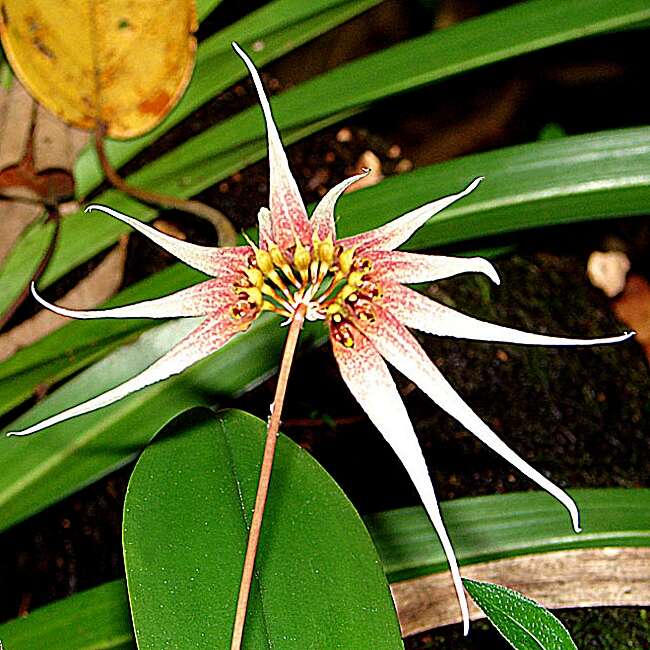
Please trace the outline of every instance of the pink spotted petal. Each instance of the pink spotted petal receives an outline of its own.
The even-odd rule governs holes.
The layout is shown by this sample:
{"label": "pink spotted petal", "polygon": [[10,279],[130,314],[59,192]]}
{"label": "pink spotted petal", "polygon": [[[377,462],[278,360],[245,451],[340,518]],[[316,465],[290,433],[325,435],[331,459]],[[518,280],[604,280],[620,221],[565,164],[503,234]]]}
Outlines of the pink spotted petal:
{"label": "pink spotted petal", "polygon": [[400,459],[414,484],[439,537],[448,561],[461,610],[466,634],[469,628],[469,613],[455,554],[443,522],[428,470],[415,433],[405,408],[384,361],[366,337],[354,331],[354,348],[345,348],[332,338],[332,346],[342,377],[352,393],[373,423],[381,433]]}
{"label": "pink spotted petal", "polygon": [[347,248],[355,246],[360,250],[392,250],[398,247],[406,241],[422,226],[432,217],[450,205],[469,194],[478,186],[483,178],[479,177],[472,182],[466,189],[456,194],[445,197],[416,209],[376,229],[341,240],[340,244]]}
{"label": "pink spotted petal", "polygon": [[385,306],[406,326],[440,336],[446,336],[476,340],[530,345],[583,346],[598,345],[621,342],[635,335],[634,331],[611,337],[588,339],[557,337],[526,332],[480,320],[459,312],[451,308],[436,302],[417,292],[387,280],[382,286]]}
{"label": "pink spotted petal", "polygon": [[84,210],[88,212],[96,210],[103,212],[129,225],[186,264],[211,276],[220,276],[226,271],[232,272],[240,269],[246,265],[246,261],[251,252],[251,248],[247,246],[222,248],[201,246],[183,241],[168,235],[140,221],[106,206],[94,204],[89,206]]}
{"label": "pink spotted petal", "polygon": [[232,282],[236,277],[229,278],[227,273],[223,278],[212,279],[163,297],[129,305],[100,310],[77,310],[65,308],[48,302],[38,294],[32,282],[31,289],[34,298],[44,307],[62,316],[79,319],[124,318],[172,318],[205,316],[227,310],[233,303],[236,297],[232,288]]}
{"label": "pink spotted petal", "polygon": [[272,116],[271,108],[258,73],[251,60],[236,43],[232,43],[233,48],[242,59],[247,67],[254,82],[265,119],[268,139],[270,178],[270,206],[273,238],[280,249],[285,250],[294,245],[296,236],[301,240],[304,245],[309,245],[311,241],[311,233],[306,210],[295,180],[290,170],[287,158],[277,129]]}
{"label": "pink spotted petal", "polygon": [[500,284],[500,280],[495,268],[488,260],[479,257],[467,258],[417,254],[399,251],[388,251],[372,250],[363,254],[373,263],[373,276],[378,280],[386,279],[401,283],[408,283],[431,282],[464,273],[483,273],[496,284]]}
{"label": "pink spotted petal", "polygon": [[180,373],[187,368],[223,346],[233,335],[244,328],[240,323],[235,323],[228,318],[216,317],[209,317],[167,353],[138,375],[98,396],[21,431],[8,432],[7,436],[25,436],[70,419],[105,407],[141,389]]}
{"label": "pink spotted petal", "polygon": [[412,381],[443,409],[463,425],[489,447],[561,502],[569,512],[575,531],[580,532],[578,508],[572,498],[530,465],[503,442],[470,408],[455,391],[426,355],[411,333],[387,310],[377,307],[377,320],[372,324],[362,328],[377,349],[387,360]]}
{"label": "pink spotted petal", "polygon": [[325,240],[331,236],[334,241],[336,238],[336,233],[334,209],[337,202],[341,195],[354,183],[368,175],[370,170],[364,170],[363,172],[348,178],[338,184],[328,191],[315,208],[310,221],[314,233],[316,233],[321,241]]}

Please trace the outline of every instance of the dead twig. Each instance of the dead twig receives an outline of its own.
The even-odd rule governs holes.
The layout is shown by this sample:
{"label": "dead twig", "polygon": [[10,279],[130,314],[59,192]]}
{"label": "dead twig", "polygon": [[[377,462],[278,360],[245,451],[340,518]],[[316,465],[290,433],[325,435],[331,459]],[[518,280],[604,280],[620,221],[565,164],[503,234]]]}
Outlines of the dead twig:
{"label": "dead twig", "polygon": [[104,145],[104,139],[106,131],[106,126],[99,126],[95,132],[95,146],[103,172],[111,184],[117,189],[137,199],[147,203],[152,203],[167,208],[177,209],[200,217],[212,223],[217,231],[220,246],[234,246],[237,240],[237,234],[235,228],[222,212],[200,201],[183,199],[135,187],[126,182],[113,167],[107,157]]}

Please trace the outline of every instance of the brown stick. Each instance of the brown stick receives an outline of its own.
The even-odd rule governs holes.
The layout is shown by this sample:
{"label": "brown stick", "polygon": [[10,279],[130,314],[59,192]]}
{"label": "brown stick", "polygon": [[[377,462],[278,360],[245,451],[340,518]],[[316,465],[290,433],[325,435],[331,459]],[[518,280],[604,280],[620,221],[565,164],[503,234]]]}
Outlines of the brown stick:
{"label": "brown stick", "polygon": [[258,484],[256,499],[250,528],[247,548],[244,563],[231,642],[231,650],[240,650],[242,641],[247,608],[264,511],[266,502],[280,423],[280,419],[290,370],[298,339],[304,322],[306,306],[300,305],[294,315],[289,328],[282,359],[272,410],[268,425],[263,459]]}
{"label": "brown stick", "polygon": [[230,221],[218,210],[199,201],[182,199],[168,195],[135,187],[126,182],[113,167],[107,157],[104,146],[105,126],[96,128],[95,135],[95,146],[102,169],[106,177],[115,188],[139,200],[159,205],[163,207],[176,209],[196,215],[212,223],[217,231],[220,246],[235,246],[237,239],[237,233]]}
{"label": "brown stick", "polygon": [[48,207],[48,221],[54,221],[54,229],[48,247],[40,261],[30,280],[23,289],[19,295],[9,307],[5,313],[0,316],[0,330],[2,330],[15,314],[24,301],[29,296],[31,284],[37,282],[43,274],[47,267],[56,247],[57,242],[60,229],[60,214],[57,205]]}
{"label": "brown stick", "polygon": [[[503,559],[463,566],[463,577],[501,584],[521,592],[550,609],[603,606],[650,606],[650,548],[636,547],[607,547],[603,548],[562,550]],[[445,572],[392,583],[391,590],[397,609],[403,638],[423,631],[461,622],[458,606],[449,574]],[[470,619],[475,620],[486,615],[470,601]]]}

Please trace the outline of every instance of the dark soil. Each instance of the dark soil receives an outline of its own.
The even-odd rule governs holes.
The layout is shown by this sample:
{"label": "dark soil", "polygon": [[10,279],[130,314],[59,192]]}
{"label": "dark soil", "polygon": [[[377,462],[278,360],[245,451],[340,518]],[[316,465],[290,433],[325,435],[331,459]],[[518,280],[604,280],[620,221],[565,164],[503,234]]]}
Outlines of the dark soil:
{"label": "dark soil", "polygon": [[[379,157],[384,175],[477,150],[532,140],[548,121],[557,122],[570,133],[641,123],[645,118],[637,103],[617,100],[632,97],[641,74],[635,52],[641,43],[638,34],[609,40],[605,66],[599,39],[554,50],[547,59],[539,55],[474,73],[472,80],[453,81],[381,104],[369,113],[307,139],[289,149],[290,162],[308,203],[354,170],[361,155],[369,150]],[[424,348],[464,398],[519,453],[563,487],[649,486],[650,377],[644,353],[635,342],[600,348],[525,348],[418,336]],[[495,260],[503,282],[499,288],[474,275],[455,278],[422,289],[432,297],[480,318],[542,333],[587,337],[615,334],[626,328],[615,321],[605,298],[586,281],[585,268],[587,254],[613,238],[627,248],[638,272],[647,272],[648,228],[643,219],[545,231],[518,237],[517,253]],[[121,507],[131,467],[127,467],[0,536],[0,621],[22,614],[46,603],[123,575],[121,548]],[[342,382],[328,347],[304,352],[294,368],[287,400],[284,431],[322,462],[362,513],[417,504],[417,496],[399,463],[364,416]],[[395,377],[417,431],[440,499],[532,489],[531,483],[477,441],[401,377]],[[287,86],[299,81],[297,59],[325,61],[328,66],[418,32],[422,8],[414,3],[387,2],[385,8],[351,27],[365,38],[338,40],[341,46],[334,59],[331,35],[269,67]],[[650,624],[645,609],[583,609],[559,613],[581,648],[609,650],[649,648]],[[263,161],[216,185],[198,197],[225,212],[239,227],[253,224],[258,208],[267,202],[267,164]],[[240,85],[174,130],[160,147],[131,163],[129,171],[203,127],[253,101],[247,84]],[[408,639],[406,648],[498,649],[507,647],[486,622],[474,623],[470,639],[463,639],[458,625]],[[145,240],[133,234],[126,280],[128,284],[170,262]],[[274,387],[272,379],[231,405],[266,418]],[[182,228],[194,242],[214,243],[214,232],[204,224],[170,212],[164,217]],[[72,276],[51,290],[54,298],[74,280]],[[575,73],[577,65],[593,72],[592,77]],[[336,138],[341,128],[348,129],[352,138]]]}

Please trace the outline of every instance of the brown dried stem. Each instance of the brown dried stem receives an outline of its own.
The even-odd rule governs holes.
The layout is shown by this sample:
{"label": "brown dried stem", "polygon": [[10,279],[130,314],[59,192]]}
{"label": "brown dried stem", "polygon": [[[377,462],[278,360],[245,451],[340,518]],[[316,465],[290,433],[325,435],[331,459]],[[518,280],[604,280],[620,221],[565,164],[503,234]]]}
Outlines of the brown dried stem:
{"label": "brown dried stem", "polygon": [[220,246],[235,246],[237,239],[237,234],[232,224],[222,212],[200,201],[183,199],[176,197],[135,187],[126,182],[113,167],[107,157],[104,145],[104,138],[106,130],[105,126],[101,126],[95,130],[95,146],[102,169],[106,177],[115,188],[141,201],[158,205],[167,208],[177,209],[200,217],[212,223],[217,231]]}
{"label": "brown dried stem", "polygon": [[268,491],[282,411],[290,369],[301,329],[303,325],[306,309],[302,304],[294,314],[290,324],[280,368],[272,410],[267,429],[266,440],[253,514],[249,532],[248,543],[244,563],[231,642],[231,650],[240,650],[243,637],[243,633],[261,528]]}

